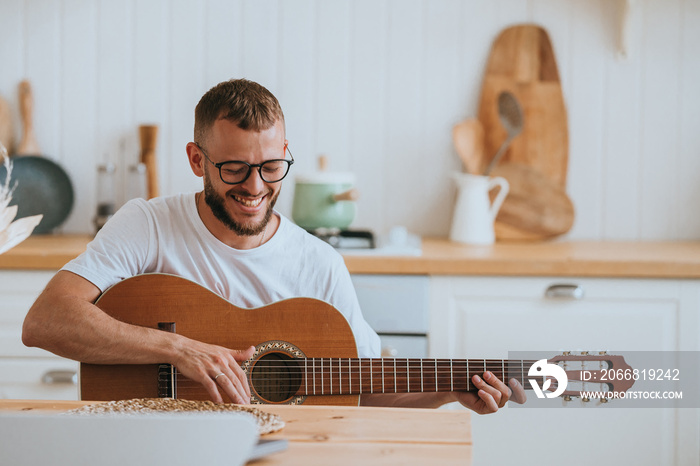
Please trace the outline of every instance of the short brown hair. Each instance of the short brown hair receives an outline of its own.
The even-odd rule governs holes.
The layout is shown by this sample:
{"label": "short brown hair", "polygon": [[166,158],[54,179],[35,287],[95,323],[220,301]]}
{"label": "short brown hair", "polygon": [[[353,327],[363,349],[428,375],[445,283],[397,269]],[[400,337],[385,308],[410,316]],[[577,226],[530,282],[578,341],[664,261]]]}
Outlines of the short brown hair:
{"label": "short brown hair", "polygon": [[219,83],[202,96],[195,109],[194,141],[198,143],[203,143],[208,132],[220,117],[237,123],[238,127],[245,130],[261,131],[273,127],[278,120],[284,122],[284,116],[280,105],[276,97],[262,85],[246,79],[234,79]]}

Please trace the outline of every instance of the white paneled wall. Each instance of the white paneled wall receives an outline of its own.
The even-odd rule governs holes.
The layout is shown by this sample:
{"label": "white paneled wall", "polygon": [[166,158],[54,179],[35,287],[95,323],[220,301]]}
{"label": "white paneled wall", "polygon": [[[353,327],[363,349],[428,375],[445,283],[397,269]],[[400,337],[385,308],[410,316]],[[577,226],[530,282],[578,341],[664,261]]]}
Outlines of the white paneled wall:
{"label": "white paneled wall", "polygon": [[[193,109],[202,93],[221,80],[241,76],[261,82],[277,95],[286,111],[289,145],[298,161],[293,172],[312,170],[320,153],[328,154],[332,169],[355,172],[361,196],[355,227],[369,227],[381,233],[398,224],[424,235],[447,235],[455,197],[448,173],[460,167],[451,142],[451,126],[476,113],[482,76],[491,43],[501,29],[515,23],[536,22],[549,31],[558,61],[569,115],[570,153],[568,191],[576,207],[576,224],[567,239],[700,239],[700,59],[700,0],[635,0],[630,18],[630,50],[627,60],[617,57],[620,0],[4,0],[0,0],[0,92],[17,112],[17,83],[27,77],[34,84],[36,132],[43,151],[65,165],[75,183],[78,202],[63,232],[90,232],[95,206],[96,166],[110,160],[118,165],[119,202],[126,200],[126,168],[138,159],[137,125],[156,122],[161,128],[158,151],[163,194],[198,190],[202,182],[189,171],[183,147],[192,138]],[[280,210],[289,215],[293,188],[290,177],[280,199]]]}

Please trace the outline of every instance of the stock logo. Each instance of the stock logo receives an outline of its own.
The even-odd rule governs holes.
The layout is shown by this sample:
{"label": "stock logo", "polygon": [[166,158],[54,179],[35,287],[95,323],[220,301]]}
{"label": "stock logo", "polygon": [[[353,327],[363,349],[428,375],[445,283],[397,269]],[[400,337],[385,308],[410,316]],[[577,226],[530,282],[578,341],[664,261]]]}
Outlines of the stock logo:
{"label": "stock logo", "polygon": [[[548,363],[547,359],[541,359],[533,364],[528,371],[528,377],[543,377],[544,382],[542,387],[539,386],[537,380],[530,378],[529,382],[538,398],[555,398],[562,394],[565,390],[568,382],[568,378],[564,369],[557,365]],[[551,385],[554,378],[557,382],[557,387],[555,391],[551,392],[547,392]]]}

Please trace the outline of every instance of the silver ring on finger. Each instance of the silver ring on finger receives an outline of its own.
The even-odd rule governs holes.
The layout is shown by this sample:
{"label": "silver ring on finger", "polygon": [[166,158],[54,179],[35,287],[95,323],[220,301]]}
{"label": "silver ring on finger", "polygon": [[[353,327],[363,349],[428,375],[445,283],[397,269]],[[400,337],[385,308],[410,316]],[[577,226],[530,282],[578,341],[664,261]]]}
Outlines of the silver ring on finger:
{"label": "silver ring on finger", "polygon": [[225,375],[223,372],[221,373],[220,373],[213,377],[213,380],[217,381],[218,378]]}

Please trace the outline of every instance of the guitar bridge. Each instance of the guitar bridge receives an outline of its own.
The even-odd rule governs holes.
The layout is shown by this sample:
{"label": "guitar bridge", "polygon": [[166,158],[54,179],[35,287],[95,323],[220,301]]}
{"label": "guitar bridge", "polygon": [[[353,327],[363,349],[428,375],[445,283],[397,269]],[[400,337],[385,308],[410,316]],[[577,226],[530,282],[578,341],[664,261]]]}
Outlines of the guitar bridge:
{"label": "guitar bridge", "polygon": [[[177,370],[172,364],[160,364],[158,367],[158,375],[157,379],[158,389],[158,398],[177,398],[177,385],[176,380]],[[169,332],[174,333],[176,326],[175,322],[158,322],[158,329]]]}

